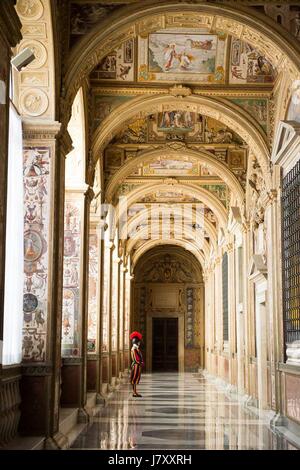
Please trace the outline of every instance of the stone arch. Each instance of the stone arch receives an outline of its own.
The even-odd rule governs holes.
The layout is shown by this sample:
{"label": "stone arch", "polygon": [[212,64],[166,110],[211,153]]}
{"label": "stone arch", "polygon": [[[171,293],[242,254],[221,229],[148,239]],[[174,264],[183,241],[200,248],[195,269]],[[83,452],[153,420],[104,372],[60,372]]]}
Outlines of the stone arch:
{"label": "stone arch", "polygon": [[182,97],[178,96],[174,97],[171,93],[168,95],[163,95],[133,98],[130,102],[117,107],[100,125],[94,134],[92,146],[92,154],[95,162],[99,158],[103,150],[123,124],[131,118],[136,116],[140,117],[158,112],[162,110],[163,106],[171,106],[180,110],[187,110],[196,112],[213,118],[221,122],[236,132],[248,145],[257,158],[267,180],[270,185],[269,164],[270,154],[266,138],[250,116],[240,110],[234,105],[208,97],[193,95]]}
{"label": "stone arch", "polygon": [[[204,222],[204,229],[209,237],[212,243],[213,248],[216,250],[217,248],[217,233],[216,229],[212,223],[208,220],[205,217]],[[132,217],[129,222],[127,228],[126,226],[127,232],[130,232],[131,227],[136,225],[143,220],[144,220],[146,215],[149,214],[147,210],[144,210]],[[175,214],[182,215],[180,211],[179,210],[175,208],[174,211]],[[120,238],[125,238],[125,237],[121,235],[125,235],[123,230],[120,234]]]}
{"label": "stone arch", "polygon": [[125,163],[113,176],[109,182],[106,189],[105,198],[109,201],[113,199],[114,192],[120,183],[141,163],[146,164],[156,159],[162,155],[172,158],[178,158],[182,156],[196,159],[200,162],[202,162],[212,168],[217,175],[227,184],[232,192],[236,197],[239,203],[243,205],[244,196],[244,192],[237,178],[232,173],[225,164],[217,160],[213,154],[206,150],[196,151],[184,147],[179,150],[174,150],[171,148],[161,149],[157,149],[140,153],[136,158]]}
{"label": "stone arch", "polygon": [[[210,247],[208,242],[204,239],[203,244],[200,248],[194,240],[192,243],[193,245],[198,252],[203,252],[205,259],[208,259],[210,255]],[[127,248],[128,253],[132,253],[131,252],[138,241],[141,241],[138,239],[130,239],[127,243],[126,250]],[[148,227],[146,227],[140,231],[139,234],[141,237],[145,234],[146,235],[148,231]],[[190,239],[185,240],[184,238],[180,238],[176,239],[169,239],[172,240],[180,240],[184,242],[184,243],[190,241]],[[191,229],[187,229],[187,236],[190,232],[191,240],[193,236],[194,235]],[[152,241],[165,240],[164,238],[160,238]],[[159,228],[159,224],[154,225]]]}
{"label": "stone arch", "polygon": [[[216,196],[212,195],[209,191],[197,186],[194,184],[180,184],[175,182],[174,184],[169,184],[165,183],[159,184],[151,183],[138,188],[127,195],[127,207],[129,207],[140,198],[159,190],[164,191],[170,191],[170,189],[181,191],[183,194],[192,196],[202,202],[214,212],[220,225],[226,228],[227,222],[227,213],[225,208]],[[118,203],[115,213],[118,217],[115,217],[115,225],[117,225],[123,214],[121,205]]]}
{"label": "stone arch", "polygon": [[197,247],[194,243],[190,241],[180,240],[168,240],[162,239],[158,240],[150,240],[146,241],[142,246],[138,248],[132,257],[132,264],[133,270],[141,257],[153,248],[162,245],[179,246],[185,249],[189,249],[187,250],[194,255],[201,265],[201,266],[204,271],[206,262],[204,254]]}

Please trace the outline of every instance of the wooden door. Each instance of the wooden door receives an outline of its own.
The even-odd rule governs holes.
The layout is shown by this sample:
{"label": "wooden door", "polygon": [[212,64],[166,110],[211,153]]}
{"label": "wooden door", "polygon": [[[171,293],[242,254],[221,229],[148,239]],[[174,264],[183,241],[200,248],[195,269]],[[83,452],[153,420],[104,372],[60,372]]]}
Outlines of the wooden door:
{"label": "wooden door", "polygon": [[152,338],[152,368],[153,372],[174,372],[178,371],[178,318],[153,318]]}

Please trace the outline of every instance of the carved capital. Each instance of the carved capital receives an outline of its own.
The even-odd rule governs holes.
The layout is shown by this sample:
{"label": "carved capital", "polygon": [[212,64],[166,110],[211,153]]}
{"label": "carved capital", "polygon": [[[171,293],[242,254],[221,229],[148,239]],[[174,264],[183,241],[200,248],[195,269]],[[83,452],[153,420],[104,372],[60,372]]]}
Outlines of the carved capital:
{"label": "carved capital", "polygon": [[73,144],[71,137],[68,132],[67,129],[63,128],[62,128],[57,137],[57,139],[58,141],[64,156],[66,157],[73,149],[72,142]]}
{"label": "carved capital", "polygon": [[35,141],[33,140],[43,141],[47,141],[56,139],[59,135],[61,128],[61,123],[56,121],[44,121],[40,123],[29,119],[23,119],[23,136],[24,140],[28,140]]}
{"label": "carved capital", "polygon": [[85,192],[84,194],[87,201],[90,202],[92,201],[95,195],[93,189],[89,186]]}

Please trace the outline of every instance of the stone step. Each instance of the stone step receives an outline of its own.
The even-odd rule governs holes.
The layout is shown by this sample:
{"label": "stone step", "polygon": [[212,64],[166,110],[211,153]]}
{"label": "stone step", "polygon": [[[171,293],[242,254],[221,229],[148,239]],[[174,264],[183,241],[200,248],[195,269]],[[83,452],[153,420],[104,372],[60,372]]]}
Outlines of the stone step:
{"label": "stone step", "polygon": [[59,430],[63,435],[67,435],[71,430],[77,423],[78,413],[78,408],[60,408],[59,421]]}
{"label": "stone step", "polygon": [[71,447],[74,442],[80,433],[87,427],[88,423],[78,423],[78,408],[60,408],[59,432],[66,437],[68,443],[66,448]]}
{"label": "stone step", "polygon": [[45,438],[42,436],[17,436],[6,446],[2,448],[5,450],[42,450],[44,447]]}
{"label": "stone step", "polygon": [[95,407],[96,406],[96,402],[97,396],[96,392],[88,392],[87,395],[86,408],[91,409]]}

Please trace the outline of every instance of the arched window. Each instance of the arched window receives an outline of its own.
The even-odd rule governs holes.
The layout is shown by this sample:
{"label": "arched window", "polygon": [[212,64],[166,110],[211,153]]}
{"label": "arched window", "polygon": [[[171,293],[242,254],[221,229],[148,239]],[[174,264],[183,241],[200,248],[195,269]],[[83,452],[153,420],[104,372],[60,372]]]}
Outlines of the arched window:
{"label": "arched window", "polygon": [[222,281],[223,303],[223,341],[228,341],[229,337],[228,315],[228,255],[226,251],[223,256],[222,263]]}
{"label": "arched window", "polygon": [[300,217],[299,201],[300,195],[300,160],[296,165],[287,173],[282,182],[282,196],[281,200],[282,208],[282,236],[283,296],[284,330],[285,343],[289,344],[300,341],[300,257],[299,253],[300,239],[299,221]]}

